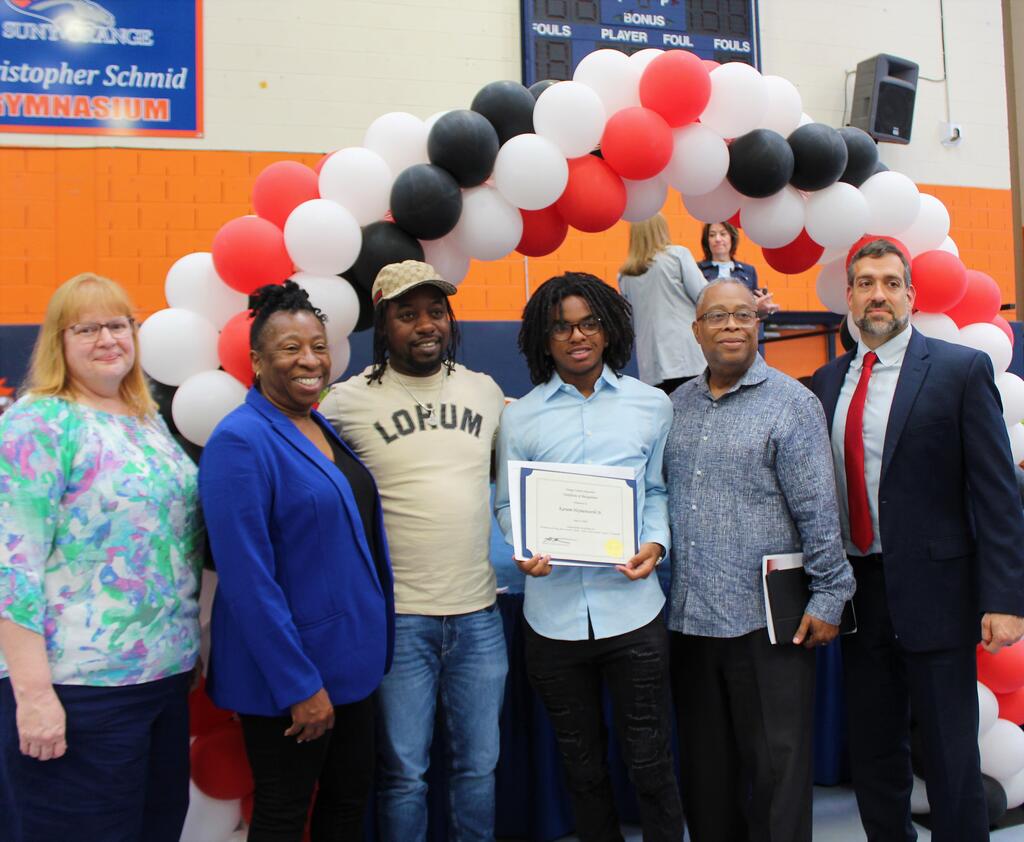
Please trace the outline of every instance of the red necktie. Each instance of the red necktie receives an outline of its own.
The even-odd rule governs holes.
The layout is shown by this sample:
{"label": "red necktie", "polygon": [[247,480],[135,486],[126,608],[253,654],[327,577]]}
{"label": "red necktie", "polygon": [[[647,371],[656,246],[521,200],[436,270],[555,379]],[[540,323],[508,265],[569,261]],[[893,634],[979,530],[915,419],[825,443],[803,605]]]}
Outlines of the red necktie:
{"label": "red necktie", "polygon": [[870,351],[864,355],[860,378],[850,403],[847,415],[844,439],[844,456],[847,486],[851,542],[865,554],[873,542],[873,529],[868,500],[865,474],[863,428],[863,417],[868,384],[877,355]]}

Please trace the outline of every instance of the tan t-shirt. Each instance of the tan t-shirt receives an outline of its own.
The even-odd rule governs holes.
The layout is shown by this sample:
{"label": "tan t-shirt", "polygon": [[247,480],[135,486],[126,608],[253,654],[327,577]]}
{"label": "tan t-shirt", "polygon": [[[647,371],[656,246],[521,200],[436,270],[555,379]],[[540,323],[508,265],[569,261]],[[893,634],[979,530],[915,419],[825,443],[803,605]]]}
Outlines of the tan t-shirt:
{"label": "tan t-shirt", "polygon": [[[378,483],[395,583],[396,611],[405,614],[443,615],[467,613],[490,606],[495,600],[495,575],[489,559],[490,529],[490,459],[504,402],[501,390],[489,376],[458,366],[449,374],[445,368],[430,377],[404,377],[388,367],[381,382],[367,383],[368,369],[333,387],[318,409],[365,463]],[[436,428],[425,411],[439,406]]]}

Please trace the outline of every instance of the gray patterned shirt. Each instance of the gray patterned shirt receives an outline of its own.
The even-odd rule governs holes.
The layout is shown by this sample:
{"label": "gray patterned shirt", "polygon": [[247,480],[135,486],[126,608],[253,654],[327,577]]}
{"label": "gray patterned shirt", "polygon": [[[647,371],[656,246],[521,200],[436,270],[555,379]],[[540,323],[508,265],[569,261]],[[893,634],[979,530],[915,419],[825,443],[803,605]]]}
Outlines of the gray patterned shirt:
{"label": "gray patterned shirt", "polygon": [[845,602],[852,596],[856,584],[842,545],[829,437],[821,404],[812,392],[757,357],[736,385],[716,400],[711,396],[705,374],[680,386],[672,395],[674,417],[665,453],[672,541],[672,580],[669,627],[676,631],[699,636],[736,637],[766,626],[760,561],[764,555],[803,551],[812,593],[806,613],[837,625]]}

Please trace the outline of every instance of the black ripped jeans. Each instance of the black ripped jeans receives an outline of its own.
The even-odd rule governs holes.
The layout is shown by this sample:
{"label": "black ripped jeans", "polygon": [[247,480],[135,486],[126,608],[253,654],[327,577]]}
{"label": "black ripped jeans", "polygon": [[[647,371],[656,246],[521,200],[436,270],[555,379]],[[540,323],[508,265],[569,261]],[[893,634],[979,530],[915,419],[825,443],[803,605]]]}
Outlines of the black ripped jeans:
{"label": "black ripped jeans", "polygon": [[607,765],[607,736],[602,707],[602,680],[610,692],[615,728],[638,800],[644,842],[682,842],[683,816],[670,748],[671,732],[667,631],[660,615],[648,625],[613,638],[565,641],[541,637],[526,624],[525,648],[526,666],[531,684],[541,696],[555,731],[573,803],[577,835],[582,842],[622,842]]}

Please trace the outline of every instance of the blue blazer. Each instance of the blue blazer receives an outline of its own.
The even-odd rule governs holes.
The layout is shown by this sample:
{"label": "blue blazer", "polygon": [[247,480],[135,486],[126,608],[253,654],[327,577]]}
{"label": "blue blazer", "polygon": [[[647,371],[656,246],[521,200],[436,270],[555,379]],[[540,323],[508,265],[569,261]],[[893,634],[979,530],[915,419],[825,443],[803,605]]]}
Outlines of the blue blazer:
{"label": "blue blazer", "polygon": [[[217,706],[244,713],[269,716],[288,714],[290,706],[325,688],[335,705],[358,701],[373,692],[391,663],[394,633],[393,585],[379,498],[376,507],[376,543],[381,557],[374,562],[353,493],[344,476],[290,421],[255,389],[251,388],[244,403],[218,425],[203,452],[200,464],[199,491],[219,580],[213,605],[208,690]],[[343,444],[327,421],[314,411],[313,416],[326,435]]]}
{"label": "blue blazer", "polygon": [[[756,267],[733,259],[732,277],[742,282],[753,291],[758,290],[758,281]],[[718,266],[711,260],[699,261],[698,265],[707,281],[712,281],[718,278]]]}
{"label": "blue blazer", "polygon": [[[1024,616],[1024,517],[1015,485],[1012,458],[990,360],[986,354],[913,332],[897,382],[884,439],[879,494],[879,525],[888,602],[894,628],[902,644],[912,651],[931,651],[978,641],[982,613],[995,612]],[[810,386],[821,400],[831,429],[840,390],[855,353],[855,349],[816,371]]]}

